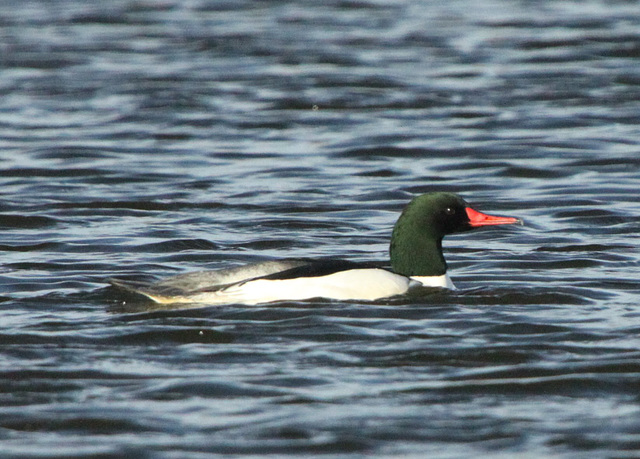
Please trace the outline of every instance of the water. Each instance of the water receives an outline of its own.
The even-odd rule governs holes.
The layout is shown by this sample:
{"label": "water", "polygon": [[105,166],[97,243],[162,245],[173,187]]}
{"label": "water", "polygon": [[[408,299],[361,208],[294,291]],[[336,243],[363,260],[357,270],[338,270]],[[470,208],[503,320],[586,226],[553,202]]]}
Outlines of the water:
{"label": "water", "polygon": [[[218,1],[62,1],[0,3],[0,250],[0,452],[3,457],[172,457],[328,455],[344,457],[636,457],[640,452],[639,184],[640,10],[636,1],[534,2]],[[447,238],[445,248],[457,292],[428,291],[374,303],[309,301],[250,307],[234,305],[183,310],[154,310],[105,286],[106,277],[147,278],[289,256],[332,256],[364,261],[384,261],[391,228],[401,209],[413,195],[434,190],[457,191],[481,211],[523,217],[526,226],[489,229]]]}

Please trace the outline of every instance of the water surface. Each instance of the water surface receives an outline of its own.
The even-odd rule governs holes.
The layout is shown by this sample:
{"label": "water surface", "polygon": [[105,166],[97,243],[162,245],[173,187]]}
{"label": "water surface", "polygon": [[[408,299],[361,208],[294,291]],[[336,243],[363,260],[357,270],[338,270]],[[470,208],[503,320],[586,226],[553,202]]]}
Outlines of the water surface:
{"label": "water surface", "polygon": [[[344,457],[631,457],[640,453],[639,225],[640,133],[640,11],[636,2],[472,2],[281,1],[105,2],[64,0],[0,5],[0,250],[0,451],[3,457],[162,457],[328,455]],[[523,227],[495,228],[448,237],[444,247],[458,291],[427,290],[374,303],[316,300],[249,307],[236,305],[180,310],[154,310],[106,286],[107,277],[150,278],[275,258],[325,256],[364,261],[386,261],[390,231],[403,206],[415,195],[436,190],[459,192],[479,210],[524,218]]]}

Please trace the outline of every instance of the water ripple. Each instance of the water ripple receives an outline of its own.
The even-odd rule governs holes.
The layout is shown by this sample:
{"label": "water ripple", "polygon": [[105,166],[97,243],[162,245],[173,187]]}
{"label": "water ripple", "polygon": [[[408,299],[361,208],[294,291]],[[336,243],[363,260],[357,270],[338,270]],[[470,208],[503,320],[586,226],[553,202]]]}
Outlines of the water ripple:
{"label": "water ripple", "polygon": [[[639,46],[640,15],[634,2],[539,3],[473,2],[278,1],[106,2],[63,0],[55,6],[22,1],[0,5],[2,32],[0,83],[0,216],[2,265],[0,269],[0,448],[5,456],[111,457],[327,454],[344,456],[459,457],[567,456],[612,457],[637,454],[639,257],[637,253]],[[370,303],[315,300],[248,307],[233,305],[168,310],[121,294],[104,283],[110,276],[143,279],[283,257],[342,257],[362,261],[386,261],[391,228],[406,202],[415,194],[439,190],[457,192],[481,210],[523,218],[524,227],[471,232],[447,238],[443,244],[457,291],[419,289],[409,295]]]}

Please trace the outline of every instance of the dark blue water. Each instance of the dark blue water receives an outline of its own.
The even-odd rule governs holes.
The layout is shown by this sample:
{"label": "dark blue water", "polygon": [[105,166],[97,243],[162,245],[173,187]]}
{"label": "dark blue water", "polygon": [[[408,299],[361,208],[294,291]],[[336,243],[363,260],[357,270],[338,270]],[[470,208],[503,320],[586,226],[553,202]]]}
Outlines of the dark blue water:
{"label": "dark blue water", "polygon": [[[328,455],[344,457],[637,457],[640,453],[640,202],[640,5],[636,2],[395,1],[109,1],[62,0],[0,3],[0,456],[5,457],[173,457]],[[310,301],[257,306],[233,305],[182,310],[155,310],[106,286],[107,277],[149,278],[283,257],[333,256],[362,261],[385,261],[391,228],[403,206],[416,194],[435,190],[457,191],[480,210],[524,218],[524,227],[488,229],[447,238],[445,248],[457,292],[428,291],[374,303]]]}

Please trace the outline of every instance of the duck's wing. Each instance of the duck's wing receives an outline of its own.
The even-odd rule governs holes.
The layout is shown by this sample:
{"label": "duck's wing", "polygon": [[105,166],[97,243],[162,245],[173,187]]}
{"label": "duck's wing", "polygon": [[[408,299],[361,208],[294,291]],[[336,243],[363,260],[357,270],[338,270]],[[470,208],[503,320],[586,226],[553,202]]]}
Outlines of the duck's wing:
{"label": "duck's wing", "polygon": [[301,267],[309,264],[309,260],[299,259],[284,259],[286,260],[260,262],[237,267],[214,270],[191,272],[170,277],[153,284],[159,287],[168,287],[175,288],[186,291],[198,291],[203,289],[216,290],[223,288],[229,285],[243,282],[276,274]]}
{"label": "duck's wing", "polygon": [[259,277],[266,279],[279,280],[306,277],[320,277],[329,275],[337,272],[355,269],[360,269],[381,268],[381,264],[371,263],[355,262],[346,260],[334,259],[323,259],[319,260],[308,260],[296,266],[292,266],[287,269]]}
{"label": "duck's wing", "polygon": [[111,285],[129,292],[146,296],[154,301],[162,303],[179,301],[180,298],[187,298],[201,292],[213,292],[236,284],[285,272],[302,267],[309,264],[309,260],[299,259],[288,259],[286,260],[260,262],[238,267],[216,270],[201,271],[182,274],[170,277],[157,282],[147,282],[113,279],[108,280]]}

